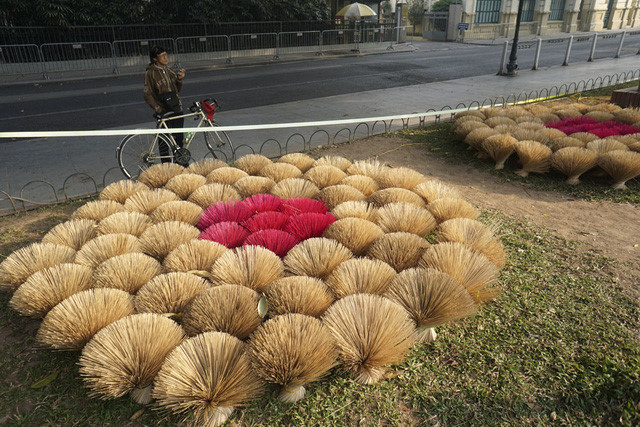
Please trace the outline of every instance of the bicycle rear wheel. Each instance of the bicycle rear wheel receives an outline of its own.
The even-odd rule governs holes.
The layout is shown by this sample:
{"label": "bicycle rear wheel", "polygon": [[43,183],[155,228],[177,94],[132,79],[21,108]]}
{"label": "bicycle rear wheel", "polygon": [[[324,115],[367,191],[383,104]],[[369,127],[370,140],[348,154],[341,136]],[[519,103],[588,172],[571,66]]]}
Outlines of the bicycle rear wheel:
{"label": "bicycle rear wheel", "polygon": [[[162,135],[131,134],[125,137],[120,144],[117,150],[117,157],[120,169],[127,178],[134,179],[138,177],[140,173],[155,164],[161,163],[164,159],[165,162],[174,162],[173,144],[166,136]],[[168,148],[168,154],[164,156],[160,155],[159,144],[165,144]]]}
{"label": "bicycle rear wheel", "polygon": [[215,127],[220,125],[214,122],[210,122],[212,123],[213,130],[203,133],[206,145],[214,158],[217,158],[227,163],[232,163],[235,159],[235,154],[233,145],[231,139],[226,132],[215,130]]}

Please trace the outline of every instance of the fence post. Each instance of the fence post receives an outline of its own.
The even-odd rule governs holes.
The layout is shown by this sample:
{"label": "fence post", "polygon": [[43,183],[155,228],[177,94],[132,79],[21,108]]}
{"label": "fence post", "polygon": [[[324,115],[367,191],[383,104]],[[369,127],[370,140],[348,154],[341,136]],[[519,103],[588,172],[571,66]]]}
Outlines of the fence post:
{"label": "fence post", "polygon": [[503,75],[504,73],[504,67],[506,63],[507,56],[508,50],[508,46],[509,42],[505,40],[504,44],[502,57],[499,69],[497,75]]}
{"label": "fence post", "polygon": [[41,44],[37,46],[38,50],[38,54],[40,62],[42,69],[42,76],[44,80],[48,80],[49,78],[47,74],[44,58],[44,57]]}
{"label": "fence post", "polygon": [[596,46],[598,34],[596,32],[593,37],[593,39],[589,57],[588,60],[588,62],[592,62],[594,59],[594,57]]}
{"label": "fence post", "polygon": [[615,58],[619,58],[622,48],[624,40],[626,35],[626,31],[623,31],[621,37],[619,45],[616,53]]}
{"label": "fence post", "polygon": [[279,60],[280,44],[280,37],[281,33],[276,33],[276,45],[275,54],[273,58],[275,60]]}
{"label": "fence post", "polygon": [[565,66],[567,66],[569,62],[569,59],[572,45],[573,41],[573,36],[570,36],[568,40],[567,48],[564,61],[562,65]]}
{"label": "fence post", "polygon": [[539,38],[537,40],[536,52],[535,53],[534,63],[532,69],[533,70],[538,70],[539,59],[541,50],[542,40],[543,39]]}
{"label": "fence post", "polygon": [[228,35],[226,35],[228,51],[228,56],[226,62],[230,64],[232,61],[231,47],[230,36]]}
{"label": "fence post", "polygon": [[320,31],[320,42],[319,51],[319,55],[323,55],[324,39],[324,31]]}
{"label": "fence post", "polygon": [[114,43],[109,43],[109,44],[111,48],[112,55],[114,66],[113,73],[116,74],[120,74],[120,72],[118,68],[118,62],[115,50]]}

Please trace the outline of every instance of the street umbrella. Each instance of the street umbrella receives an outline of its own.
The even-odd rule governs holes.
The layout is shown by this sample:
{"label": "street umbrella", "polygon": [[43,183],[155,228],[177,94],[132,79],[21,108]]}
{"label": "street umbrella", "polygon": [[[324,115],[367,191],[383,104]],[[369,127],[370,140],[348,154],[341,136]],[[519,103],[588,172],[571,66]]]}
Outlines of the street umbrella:
{"label": "street umbrella", "polygon": [[353,19],[357,19],[376,16],[377,15],[369,6],[359,3],[355,2],[346,6],[339,11],[336,15],[336,17]]}

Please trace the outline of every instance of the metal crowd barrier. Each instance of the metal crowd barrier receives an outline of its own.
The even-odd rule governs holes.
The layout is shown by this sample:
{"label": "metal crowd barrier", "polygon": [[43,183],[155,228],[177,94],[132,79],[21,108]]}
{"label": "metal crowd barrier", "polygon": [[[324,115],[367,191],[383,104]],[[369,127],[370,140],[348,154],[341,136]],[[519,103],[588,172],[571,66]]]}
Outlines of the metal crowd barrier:
{"label": "metal crowd barrier", "polygon": [[176,47],[178,54],[177,60],[181,63],[196,61],[208,61],[224,59],[225,60],[230,60],[230,45],[228,36],[225,35],[221,36],[184,37],[176,38]]}
{"label": "metal crowd barrier", "polygon": [[360,37],[356,37],[356,30],[329,30],[323,31],[322,38],[322,51],[343,50],[345,49],[353,51],[358,51],[359,49],[358,42]]}
{"label": "metal crowd barrier", "polygon": [[45,72],[83,71],[94,70],[115,69],[113,46],[107,42],[88,42],[86,43],[56,43],[44,44],[40,46],[41,53]]}
{"label": "metal crowd barrier", "polygon": [[256,33],[254,34],[245,34],[231,35],[229,38],[231,58],[238,57],[259,57],[264,56],[277,57],[278,37],[278,33]]}
{"label": "metal crowd barrier", "polygon": [[114,58],[116,65],[115,71],[118,72],[120,68],[131,67],[144,68],[149,62],[149,48],[155,45],[163,46],[169,55],[174,55],[177,51],[174,40],[170,38],[156,38],[158,39],[136,40],[120,40],[113,43]]}
{"label": "metal crowd barrier", "polygon": [[129,67],[144,68],[149,61],[148,54],[149,48],[154,45],[162,45],[177,63],[219,60],[231,61],[235,58],[248,57],[270,57],[276,59],[281,55],[308,53],[321,54],[325,52],[344,50],[351,51],[359,51],[361,47],[370,48],[380,47],[388,43],[390,47],[396,40],[398,27],[384,26],[377,28],[346,29],[318,31],[300,31],[272,33],[256,33],[214,36],[196,36],[190,37],[120,40],[112,42],[46,43],[39,46],[34,44],[10,45],[0,45],[0,73],[7,75],[41,74],[47,79],[48,73],[72,71],[106,70],[116,73]]}
{"label": "metal crowd barrier", "polygon": [[22,44],[20,45],[0,45],[0,73],[4,74],[39,73],[44,74],[42,54],[40,48],[34,44]]}
{"label": "metal crowd barrier", "polygon": [[278,55],[302,53],[305,52],[314,52],[317,54],[321,54],[322,36],[322,31],[300,31],[298,32],[283,32],[278,34]]}

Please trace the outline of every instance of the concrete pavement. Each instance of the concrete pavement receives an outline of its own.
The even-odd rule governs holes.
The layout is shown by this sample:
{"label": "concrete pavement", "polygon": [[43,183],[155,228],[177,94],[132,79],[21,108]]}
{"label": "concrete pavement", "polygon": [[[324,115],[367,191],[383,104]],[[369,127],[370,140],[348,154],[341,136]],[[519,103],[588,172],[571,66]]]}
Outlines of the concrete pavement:
{"label": "concrete pavement", "polygon": [[[636,80],[640,72],[637,56],[610,59],[552,67],[535,71],[522,71],[514,78],[489,75],[380,90],[373,90],[352,95],[341,95],[217,113],[216,117],[223,125],[239,125],[319,121],[326,120],[351,119],[408,114],[446,107],[454,108],[461,103],[465,105],[514,93],[529,92],[628,71],[635,72]],[[10,195],[40,202],[47,202],[94,192],[123,176],[117,167],[115,152],[121,137],[86,137],[78,138],[37,139],[0,143],[0,200]],[[242,155],[254,150],[258,153],[264,142],[263,153],[269,155],[280,154],[279,144],[283,149],[289,140],[288,151],[299,151],[304,148],[303,139],[311,146],[323,145],[333,140],[344,141],[350,133],[339,126],[320,130],[316,127],[232,132],[231,137],[236,147],[242,145],[236,155]],[[367,127],[354,124],[350,127],[355,137],[365,136]],[[6,199],[0,201],[0,211],[12,210],[12,203]],[[129,128],[152,128],[153,123],[142,123]],[[383,125],[379,123],[374,126],[375,134],[383,131]],[[201,146],[195,155],[201,155],[205,152]],[[99,117],[95,126],[99,129]],[[16,207],[22,208],[18,201]]]}

